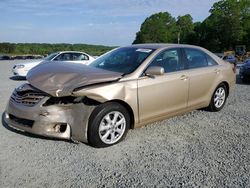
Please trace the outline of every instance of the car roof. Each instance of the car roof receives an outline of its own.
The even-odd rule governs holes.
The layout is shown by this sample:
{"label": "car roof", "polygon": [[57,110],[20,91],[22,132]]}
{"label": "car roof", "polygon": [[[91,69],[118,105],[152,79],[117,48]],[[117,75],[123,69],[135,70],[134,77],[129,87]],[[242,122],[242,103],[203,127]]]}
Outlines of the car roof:
{"label": "car roof", "polygon": [[172,47],[180,48],[181,47],[196,48],[200,48],[201,50],[201,47],[192,45],[183,44],[179,44],[165,43],[149,43],[145,44],[134,44],[130,46],[126,46],[129,47],[143,48],[158,49]]}
{"label": "car roof", "polygon": [[85,53],[86,55],[86,52],[78,51],[59,51],[54,53]]}

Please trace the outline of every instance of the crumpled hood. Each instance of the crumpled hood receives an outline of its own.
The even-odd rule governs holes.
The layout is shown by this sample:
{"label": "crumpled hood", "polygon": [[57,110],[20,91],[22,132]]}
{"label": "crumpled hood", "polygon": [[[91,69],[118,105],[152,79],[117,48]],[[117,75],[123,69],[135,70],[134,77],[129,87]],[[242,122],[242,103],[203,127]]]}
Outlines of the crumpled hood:
{"label": "crumpled hood", "polygon": [[66,96],[71,95],[72,91],[76,88],[98,83],[113,81],[117,80],[122,77],[122,73],[113,72],[100,69],[81,64],[70,63],[62,62],[46,62],[40,64],[29,71],[27,75],[27,79],[30,84],[36,88],[45,92],[53,96]]}

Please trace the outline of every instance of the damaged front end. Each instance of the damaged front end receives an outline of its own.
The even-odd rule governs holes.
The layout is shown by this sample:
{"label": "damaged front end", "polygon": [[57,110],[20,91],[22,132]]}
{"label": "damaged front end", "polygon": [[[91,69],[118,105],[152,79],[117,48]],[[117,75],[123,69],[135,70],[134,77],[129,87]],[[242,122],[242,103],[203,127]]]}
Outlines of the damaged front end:
{"label": "damaged front end", "polygon": [[60,97],[54,97],[42,91],[35,88],[29,84],[25,84],[15,89],[11,96],[5,112],[4,118],[6,123],[11,127],[19,130],[28,132],[39,135],[56,138],[67,139],[72,139],[84,142],[87,142],[87,130],[88,120],[90,115],[95,107],[99,103],[86,97],[76,97],[72,96]]}
{"label": "damaged front end", "polygon": [[11,96],[5,112],[5,120],[8,125],[16,129],[39,135],[50,137],[66,139],[71,139],[87,143],[88,121],[90,116],[95,108],[100,104],[109,101],[126,101],[128,108],[137,123],[138,116],[137,109],[137,83],[133,81],[129,82],[120,82],[123,74],[81,65],[73,65],[69,63],[63,63],[59,65],[58,63],[43,63],[30,70],[27,76],[28,83],[25,84],[15,89]]}

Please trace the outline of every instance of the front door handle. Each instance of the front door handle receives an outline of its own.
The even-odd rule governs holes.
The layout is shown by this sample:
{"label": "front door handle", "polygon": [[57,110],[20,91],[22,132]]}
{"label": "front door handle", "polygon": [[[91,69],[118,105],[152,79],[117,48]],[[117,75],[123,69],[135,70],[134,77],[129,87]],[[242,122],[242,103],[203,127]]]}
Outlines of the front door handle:
{"label": "front door handle", "polygon": [[180,79],[186,81],[188,78],[188,76],[184,75],[182,75]]}

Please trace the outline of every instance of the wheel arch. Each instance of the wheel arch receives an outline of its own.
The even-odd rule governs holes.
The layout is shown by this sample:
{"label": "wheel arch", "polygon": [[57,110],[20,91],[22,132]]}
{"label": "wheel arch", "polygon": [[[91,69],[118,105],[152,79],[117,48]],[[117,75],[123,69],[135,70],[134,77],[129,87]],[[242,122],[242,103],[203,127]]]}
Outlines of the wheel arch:
{"label": "wheel arch", "polygon": [[[227,98],[229,96],[229,92],[230,90],[229,85],[227,81],[224,81],[222,82],[218,85],[223,84],[226,86],[227,94]],[[218,87],[218,86],[217,85],[217,87]]]}
{"label": "wheel arch", "polygon": [[133,110],[129,104],[124,101],[116,99],[114,100],[106,101],[109,102],[114,102],[119,104],[126,108],[127,112],[128,111],[130,118],[131,123],[129,129],[134,129],[135,121],[134,114]]}

